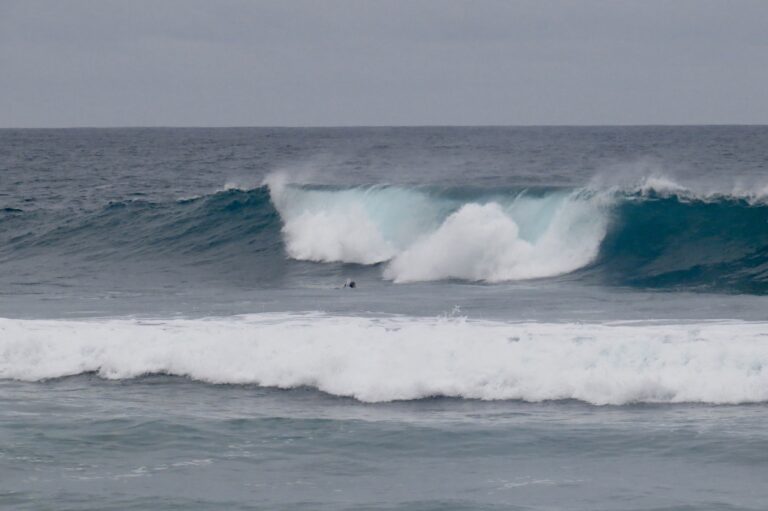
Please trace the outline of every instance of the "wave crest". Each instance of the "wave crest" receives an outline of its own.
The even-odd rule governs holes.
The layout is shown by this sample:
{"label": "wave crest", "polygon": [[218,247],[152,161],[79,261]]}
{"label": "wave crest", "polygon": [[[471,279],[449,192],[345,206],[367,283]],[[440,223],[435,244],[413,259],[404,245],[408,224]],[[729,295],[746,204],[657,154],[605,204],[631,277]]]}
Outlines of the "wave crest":
{"label": "wave crest", "polygon": [[[288,260],[381,265],[370,269],[371,278],[383,277],[399,282],[451,279],[492,282],[557,276],[601,285],[756,293],[768,293],[768,204],[738,196],[695,195],[673,183],[646,180],[642,186],[628,189],[517,189],[437,188],[383,186],[340,188],[273,183],[246,191],[235,188],[197,197],[168,201],[129,200],[111,203],[95,210],[44,210],[6,211],[0,220],[0,258],[22,271],[34,258],[53,280],[77,267],[80,272],[113,274],[116,266],[150,265],[161,272],[183,269],[204,270],[207,275],[248,275],[256,285],[277,281],[294,270],[313,271],[313,267]],[[329,270],[338,279],[351,270],[337,265]],[[321,269],[317,274],[327,282],[329,273]]]}

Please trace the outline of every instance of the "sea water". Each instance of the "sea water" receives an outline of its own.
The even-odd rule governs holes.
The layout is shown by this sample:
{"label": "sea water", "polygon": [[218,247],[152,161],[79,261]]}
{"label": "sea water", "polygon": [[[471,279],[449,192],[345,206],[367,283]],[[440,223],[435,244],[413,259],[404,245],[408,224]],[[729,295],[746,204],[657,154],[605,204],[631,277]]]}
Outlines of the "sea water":
{"label": "sea water", "polygon": [[765,509],[768,498],[768,298],[768,127],[694,127],[496,128],[128,129],[0,130],[0,504],[3,509],[577,509],[582,510]]}

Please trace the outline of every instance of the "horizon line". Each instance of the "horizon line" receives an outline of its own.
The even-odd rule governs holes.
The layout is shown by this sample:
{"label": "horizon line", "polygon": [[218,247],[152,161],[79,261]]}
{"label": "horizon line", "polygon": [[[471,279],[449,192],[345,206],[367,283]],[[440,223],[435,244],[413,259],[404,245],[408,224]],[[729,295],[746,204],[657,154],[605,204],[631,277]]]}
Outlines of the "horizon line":
{"label": "horizon line", "polygon": [[79,129],[348,129],[361,128],[365,129],[408,128],[573,128],[624,127],[759,127],[768,126],[768,122],[762,123],[716,123],[651,123],[629,124],[625,123],[613,124],[464,124],[378,124],[298,125],[165,125],[161,124],[155,125],[78,125],[56,126],[0,126],[0,130],[56,130]]}

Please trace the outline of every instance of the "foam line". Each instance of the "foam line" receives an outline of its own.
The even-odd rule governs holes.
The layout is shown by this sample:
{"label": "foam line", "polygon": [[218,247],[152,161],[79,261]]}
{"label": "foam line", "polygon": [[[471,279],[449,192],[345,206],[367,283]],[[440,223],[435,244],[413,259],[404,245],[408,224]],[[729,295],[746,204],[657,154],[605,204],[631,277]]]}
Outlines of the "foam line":
{"label": "foam line", "polygon": [[743,403],[768,401],[768,324],[735,322],[692,324],[596,324],[512,323],[450,319],[336,317],[324,315],[261,314],[228,318],[173,320],[147,322],[134,319],[74,321],[0,319],[0,378],[34,381],[92,372],[109,379],[127,379],[153,373],[177,375],[215,384],[250,384],[282,388],[309,386],[331,394],[375,402],[445,396],[491,400],[518,399],[529,401],[575,399],[599,405],[637,403]]}

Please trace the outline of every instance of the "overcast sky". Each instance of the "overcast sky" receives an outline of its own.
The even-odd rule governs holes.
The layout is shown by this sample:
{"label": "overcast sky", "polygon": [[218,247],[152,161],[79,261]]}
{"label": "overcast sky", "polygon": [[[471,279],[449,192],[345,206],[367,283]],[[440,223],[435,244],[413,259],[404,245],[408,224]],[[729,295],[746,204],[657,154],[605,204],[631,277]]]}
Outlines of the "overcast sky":
{"label": "overcast sky", "polygon": [[0,0],[0,127],[121,126],[245,126],[641,124],[768,123],[768,0],[562,1],[300,0]]}

